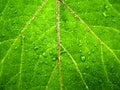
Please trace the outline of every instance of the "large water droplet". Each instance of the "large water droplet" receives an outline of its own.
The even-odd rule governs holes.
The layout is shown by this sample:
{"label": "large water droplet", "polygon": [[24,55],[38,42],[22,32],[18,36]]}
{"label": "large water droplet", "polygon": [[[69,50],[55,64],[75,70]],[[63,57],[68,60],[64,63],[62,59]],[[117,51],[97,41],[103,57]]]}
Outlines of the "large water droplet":
{"label": "large water droplet", "polygon": [[85,56],[81,56],[81,61],[84,62],[85,62],[86,58]]}

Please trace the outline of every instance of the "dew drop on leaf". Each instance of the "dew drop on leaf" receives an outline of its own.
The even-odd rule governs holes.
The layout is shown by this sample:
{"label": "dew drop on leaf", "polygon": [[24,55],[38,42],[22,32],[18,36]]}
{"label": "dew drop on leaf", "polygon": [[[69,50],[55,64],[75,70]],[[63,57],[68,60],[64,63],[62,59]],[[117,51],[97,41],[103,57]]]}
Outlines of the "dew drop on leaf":
{"label": "dew drop on leaf", "polygon": [[56,60],[55,56],[52,60],[55,61],[56,61]]}
{"label": "dew drop on leaf", "polygon": [[86,69],[89,69],[90,68],[88,64],[86,67]]}
{"label": "dew drop on leaf", "polygon": [[38,46],[36,46],[35,45],[34,50],[38,50]]}
{"label": "dew drop on leaf", "polygon": [[91,42],[87,40],[86,43],[87,44],[89,44]]}
{"label": "dew drop on leaf", "polygon": [[51,55],[54,53],[51,51],[48,53]]}
{"label": "dew drop on leaf", "polygon": [[81,56],[81,61],[84,62],[85,62],[86,58],[85,56]]}
{"label": "dew drop on leaf", "polygon": [[47,57],[45,53],[41,54],[46,58]]}
{"label": "dew drop on leaf", "polygon": [[45,64],[48,64],[47,60],[46,62],[45,60]]}
{"label": "dew drop on leaf", "polygon": [[14,49],[16,50],[18,48],[17,45]]}
{"label": "dew drop on leaf", "polygon": [[92,53],[89,51],[88,54],[89,55]]}
{"label": "dew drop on leaf", "polygon": [[40,61],[39,63],[42,64],[44,62]]}
{"label": "dew drop on leaf", "polygon": [[2,37],[5,37],[5,34],[2,34]]}
{"label": "dew drop on leaf", "polygon": [[96,51],[93,49],[90,51],[93,53]]}
{"label": "dew drop on leaf", "polygon": [[82,50],[78,51],[81,53],[82,53]]}
{"label": "dew drop on leaf", "polygon": [[102,13],[105,18],[107,18],[109,16],[104,12]]}
{"label": "dew drop on leaf", "polygon": [[52,68],[53,67],[56,65],[52,64]]}
{"label": "dew drop on leaf", "polygon": [[91,61],[94,63],[97,61],[94,59]]}
{"label": "dew drop on leaf", "polygon": [[94,47],[97,47],[99,45],[96,43],[95,42]]}
{"label": "dew drop on leaf", "polygon": [[79,46],[80,48],[82,45],[82,43],[80,43]]}

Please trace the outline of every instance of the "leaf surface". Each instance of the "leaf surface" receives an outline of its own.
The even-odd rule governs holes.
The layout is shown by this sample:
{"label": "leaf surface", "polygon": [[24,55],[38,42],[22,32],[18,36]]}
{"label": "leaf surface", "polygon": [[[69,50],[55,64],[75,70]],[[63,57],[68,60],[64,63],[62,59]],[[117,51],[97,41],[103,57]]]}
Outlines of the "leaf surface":
{"label": "leaf surface", "polygon": [[0,3],[0,90],[80,90],[120,90],[120,8],[120,0],[1,0]]}

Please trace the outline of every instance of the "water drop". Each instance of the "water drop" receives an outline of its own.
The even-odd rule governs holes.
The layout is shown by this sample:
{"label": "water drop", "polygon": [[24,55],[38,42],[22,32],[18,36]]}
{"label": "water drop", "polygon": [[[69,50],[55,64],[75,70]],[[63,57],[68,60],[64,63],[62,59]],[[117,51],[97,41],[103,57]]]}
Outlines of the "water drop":
{"label": "water drop", "polygon": [[91,52],[94,53],[95,51],[93,48]]}
{"label": "water drop", "polygon": [[45,53],[41,54],[46,58],[47,57]]}
{"label": "water drop", "polygon": [[95,60],[94,58],[92,61],[93,63],[97,61]]}
{"label": "water drop", "polygon": [[88,54],[89,55],[92,53],[89,51]]}
{"label": "water drop", "polygon": [[101,83],[102,83],[102,80],[101,79],[97,80]]}
{"label": "water drop", "polygon": [[98,44],[96,43],[95,42],[94,47],[97,47]]}
{"label": "water drop", "polygon": [[81,56],[81,61],[84,62],[85,62],[86,58],[85,56]]}
{"label": "water drop", "polygon": [[104,7],[107,11],[109,8],[109,6],[105,5]]}
{"label": "water drop", "polygon": [[17,45],[14,49],[16,50],[18,48]]}
{"label": "water drop", "polygon": [[51,51],[48,53],[51,55],[54,53]]}
{"label": "water drop", "polygon": [[40,61],[40,64],[44,63],[42,62],[44,61]]}
{"label": "water drop", "polygon": [[55,56],[52,60],[55,61],[56,61],[56,60]]}
{"label": "water drop", "polygon": [[52,64],[52,68],[53,67],[56,65]]}
{"label": "water drop", "polygon": [[38,48],[40,47],[36,46],[35,45],[34,50],[38,50]]}
{"label": "water drop", "polygon": [[5,37],[5,34],[2,34],[2,37]]}
{"label": "water drop", "polygon": [[46,62],[45,60],[45,64],[48,64],[47,60]]}
{"label": "water drop", "polygon": [[102,13],[104,17],[108,17],[108,15],[104,12]]}
{"label": "water drop", "polygon": [[17,11],[15,9],[14,14],[17,14]]}
{"label": "water drop", "polygon": [[91,42],[87,40],[86,43],[89,44]]}
{"label": "water drop", "polygon": [[23,39],[25,39],[25,36],[22,36]]}
{"label": "water drop", "polygon": [[35,59],[39,59],[39,58],[38,54],[36,57],[35,55]]}
{"label": "water drop", "polygon": [[82,43],[80,43],[79,46],[80,48],[82,45]]}
{"label": "water drop", "polygon": [[83,75],[86,76],[86,73],[84,71]]}
{"label": "water drop", "polygon": [[90,68],[88,64],[86,67],[86,69],[89,69]]}
{"label": "water drop", "polygon": [[82,50],[78,51],[81,53],[82,53]]}

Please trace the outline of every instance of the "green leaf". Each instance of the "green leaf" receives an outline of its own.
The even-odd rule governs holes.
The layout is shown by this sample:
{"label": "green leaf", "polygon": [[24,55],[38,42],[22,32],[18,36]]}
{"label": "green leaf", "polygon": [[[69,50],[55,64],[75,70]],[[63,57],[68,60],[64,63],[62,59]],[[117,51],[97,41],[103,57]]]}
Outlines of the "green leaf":
{"label": "green leaf", "polygon": [[120,90],[120,0],[1,0],[0,3],[0,90]]}

